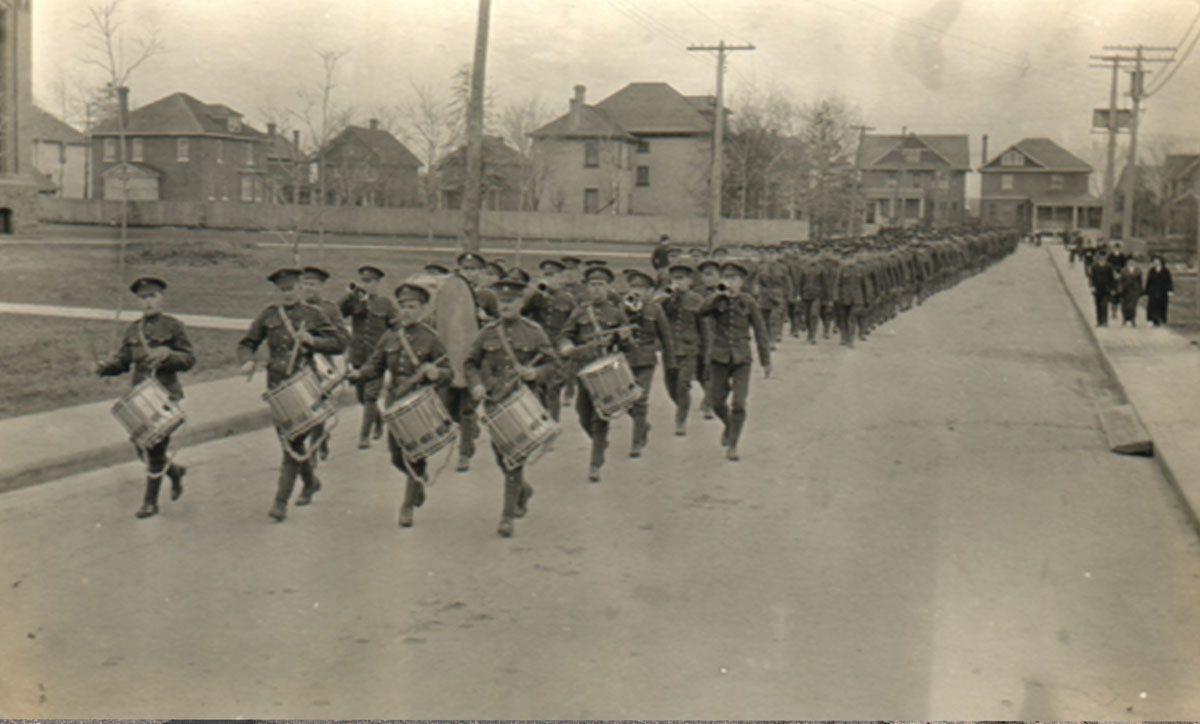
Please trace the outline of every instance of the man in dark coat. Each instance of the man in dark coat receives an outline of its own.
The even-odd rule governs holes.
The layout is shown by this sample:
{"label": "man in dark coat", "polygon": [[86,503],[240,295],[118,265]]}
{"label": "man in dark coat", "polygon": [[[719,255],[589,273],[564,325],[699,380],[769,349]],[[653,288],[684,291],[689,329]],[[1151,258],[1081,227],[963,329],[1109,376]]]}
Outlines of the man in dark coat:
{"label": "man in dark coat", "polygon": [[1106,327],[1108,319],[1108,306],[1113,296],[1117,281],[1115,272],[1108,262],[1107,254],[1100,253],[1096,258],[1091,267],[1089,274],[1089,285],[1094,297],[1097,323],[1097,327]]}
{"label": "man in dark coat", "polygon": [[1157,255],[1152,258],[1152,266],[1147,273],[1144,293],[1147,295],[1147,320],[1156,327],[1167,322],[1167,317],[1169,297],[1173,294],[1173,283],[1170,271],[1166,268],[1162,257]]}

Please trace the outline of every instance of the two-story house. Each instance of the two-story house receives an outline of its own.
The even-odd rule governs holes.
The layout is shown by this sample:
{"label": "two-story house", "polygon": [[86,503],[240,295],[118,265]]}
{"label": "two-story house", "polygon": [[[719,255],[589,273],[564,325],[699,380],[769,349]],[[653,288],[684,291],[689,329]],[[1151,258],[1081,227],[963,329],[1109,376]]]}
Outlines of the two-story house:
{"label": "two-story house", "polygon": [[1045,230],[1100,229],[1103,202],[1090,193],[1091,166],[1048,138],[1027,138],[1009,147],[981,167],[981,220],[984,225],[1011,227],[1027,233]]}
{"label": "two-story house", "polygon": [[418,177],[422,163],[405,145],[389,132],[380,128],[377,119],[370,119],[368,127],[349,125],[326,144],[324,149],[313,155],[309,160],[315,164],[315,174],[309,177],[318,198],[323,190],[326,204],[387,207],[409,207],[418,205],[419,192]]}
{"label": "two-story house", "polygon": [[970,170],[969,138],[965,135],[908,134],[900,135],[864,135],[859,146],[856,163],[860,176],[864,200],[863,227],[867,234],[883,226],[921,225],[942,226],[958,224],[964,219],[966,212],[966,175]]}
{"label": "two-story house", "polygon": [[28,116],[28,127],[23,136],[33,145],[32,157],[34,167],[43,179],[45,189],[43,193],[62,198],[86,199],[87,180],[88,142],[86,136],[55,116],[34,105]]}
{"label": "two-story house", "polygon": [[[501,137],[484,136],[482,147],[483,174],[482,201],[484,209],[505,211],[522,210],[532,205],[532,200],[523,196],[529,189],[527,182],[531,167],[528,159],[505,143]],[[466,145],[457,148],[436,164],[438,173],[442,208],[461,209],[463,200],[466,158]]]}
{"label": "two-story house", "polygon": [[539,190],[539,210],[578,213],[650,214],[683,217],[703,216],[709,203],[706,193],[711,161],[714,99],[708,96],[683,96],[666,83],[632,83],[593,106],[585,102],[586,87],[577,85],[567,113],[531,133],[534,183]]}
{"label": "two-story house", "polygon": [[119,112],[125,119],[125,146],[123,156],[119,147],[119,127],[117,117],[103,121],[92,133],[91,156],[92,180],[96,198],[120,199],[125,192],[131,200],[195,201],[236,201],[258,203],[266,200],[266,146],[263,134],[247,125],[239,112],[220,104],[206,104],[185,93],[174,93],[132,111],[128,109],[128,91],[123,88],[119,95]]}
{"label": "two-story house", "polygon": [[293,130],[291,139],[280,133],[275,122],[268,122],[265,141],[267,170],[266,177],[268,199],[275,203],[293,204],[298,203],[308,203],[307,197],[309,166],[306,156],[300,149],[300,130]]}

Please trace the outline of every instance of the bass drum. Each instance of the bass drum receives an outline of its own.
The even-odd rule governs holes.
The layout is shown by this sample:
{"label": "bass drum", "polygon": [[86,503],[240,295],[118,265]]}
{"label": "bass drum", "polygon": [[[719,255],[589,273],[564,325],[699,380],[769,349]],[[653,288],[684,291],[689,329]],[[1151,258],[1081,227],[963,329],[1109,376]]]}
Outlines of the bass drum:
{"label": "bass drum", "polygon": [[456,274],[444,278],[433,298],[433,323],[444,346],[453,375],[451,385],[460,389],[467,386],[464,370],[464,363],[479,328],[474,294],[467,282]]}

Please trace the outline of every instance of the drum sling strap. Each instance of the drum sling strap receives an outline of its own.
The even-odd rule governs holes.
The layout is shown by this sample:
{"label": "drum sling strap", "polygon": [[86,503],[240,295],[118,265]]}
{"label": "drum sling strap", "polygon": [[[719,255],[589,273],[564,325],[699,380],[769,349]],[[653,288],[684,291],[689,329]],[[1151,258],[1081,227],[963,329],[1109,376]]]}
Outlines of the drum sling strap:
{"label": "drum sling strap", "polygon": [[[329,438],[333,429],[337,423],[336,413],[323,428],[321,436],[315,440],[310,440],[305,453],[298,453],[292,449],[290,441],[285,438],[281,430],[276,426],[277,436],[280,440],[283,451],[296,462],[302,464],[309,461],[312,457]],[[297,329],[291,321],[282,305],[274,305],[278,312],[286,330],[292,338],[294,342],[285,377],[291,377],[296,364],[301,346]],[[304,323],[300,322],[300,330],[304,330]]]}
{"label": "drum sling strap", "polygon": [[[507,355],[513,363],[514,368],[521,366],[519,361],[504,329],[503,321],[497,325],[497,331],[501,344]],[[513,466],[514,471],[517,467],[531,466],[537,462],[547,451],[548,445],[542,445],[532,457]],[[540,351],[530,362],[530,366],[536,363],[543,355]],[[518,374],[515,385],[512,389],[525,384]],[[506,394],[502,399],[508,398]],[[508,392],[511,394],[512,390]]]}
{"label": "drum sling strap", "polygon": [[[139,342],[147,356],[148,376],[152,379],[156,379],[156,372],[159,364],[150,361],[150,347],[144,331],[146,320],[144,316],[139,321],[136,328]],[[150,471],[148,450],[143,450],[135,441],[134,445],[138,455],[147,465],[147,476],[153,479],[161,479],[170,468],[174,458],[174,454],[170,454],[162,470],[156,473]]]}
{"label": "drum sling strap", "polygon": [[[408,339],[405,329],[401,326],[397,331],[397,335],[405,353],[414,367],[414,373],[409,379],[411,383],[409,390],[415,389],[419,374],[420,361]],[[432,477],[417,475],[412,468],[406,452],[401,448],[403,461],[406,473],[420,484],[431,487],[448,465],[452,455],[447,455],[441,467],[436,471]],[[457,438],[455,443],[448,448],[453,451],[457,446]]]}

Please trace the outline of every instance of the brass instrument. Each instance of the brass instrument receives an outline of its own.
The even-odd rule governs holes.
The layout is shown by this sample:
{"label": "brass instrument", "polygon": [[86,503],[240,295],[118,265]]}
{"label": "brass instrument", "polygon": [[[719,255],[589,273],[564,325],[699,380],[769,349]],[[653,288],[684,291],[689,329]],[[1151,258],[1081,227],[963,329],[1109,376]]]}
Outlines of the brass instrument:
{"label": "brass instrument", "polygon": [[644,302],[640,293],[630,291],[624,298],[624,305],[632,312],[639,312],[643,309]]}
{"label": "brass instrument", "polygon": [[551,288],[549,282],[544,279],[541,279],[536,282],[535,287],[536,291],[544,294],[549,292]]}
{"label": "brass instrument", "polygon": [[733,288],[723,281],[719,281],[716,286],[716,292],[721,295],[726,296],[733,296]]}

